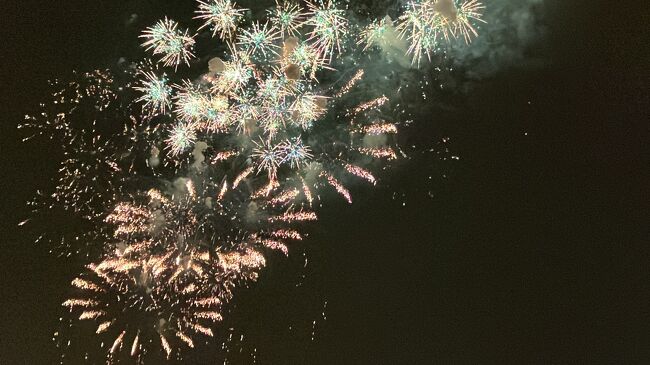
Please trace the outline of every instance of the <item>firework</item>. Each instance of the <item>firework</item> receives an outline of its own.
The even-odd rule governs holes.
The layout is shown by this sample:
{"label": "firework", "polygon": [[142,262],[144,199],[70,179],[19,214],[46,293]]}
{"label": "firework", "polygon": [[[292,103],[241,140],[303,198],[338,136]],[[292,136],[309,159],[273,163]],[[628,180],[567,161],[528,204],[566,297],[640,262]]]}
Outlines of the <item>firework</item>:
{"label": "firework", "polygon": [[302,235],[298,232],[294,230],[279,230],[271,232],[271,236],[273,237],[287,239],[302,240]]}
{"label": "firework", "polygon": [[172,89],[165,74],[158,78],[153,72],[144,72],[143,75],[146,79],[142,82],[142,86],[133,88],[143,93],[143,94],[140,98],[136,99],[136,102],[144,102],[143,108],[149,112],[153,113],[155,112],[163,114],[171,105],[171,99]]}
{"label": "firework", "polygon": [[377,158],[385,158],[389,160],[396,159],[397,156],[394,150],[388,147],[364,147],[359,149],[360,153],[371,156]]}
{"label": "firework", "polygon": [[321,1],[318,3],[307,2],[309,11],[308,13],[309,17],[305,22],[305,24],[312,27],[312,31],[309,34],[310,40],[314,42],[314,46],[318,51],[322,58],[331,60],[332,54],[335,48],[340,54],[341,50],[341,44],[342,38],[348,33],[348,22],[345,16],[345,11],[337,8],[335,2],[331,0],[325,2]]}
{"label": "firework", "polygon": [[376,180],[374,176],[369,172],[361,167],[349,164],[345,164],[345,169],[350,173],[363,179],[368,181],[369,182],[374,185],[376,184]]}
{"label": "firework", "polygon": [[375,20],[364,28],[361,33],[356,45],[361,45],[365,44],[363,49],[366,50],[370,47],[378,45],[382,42],[386,32],[388,28],[389,19],[384,18],[379,21]]}
{"label": "firework", "polygon": [[254,172],[254,167],[250,166],[252,167],[250,167],[243,171],[238,175],[237,176],[233,182],[233,188],[237,188],[240,182],[247,178],[250,174]]}
{"label": "firework", "polygon": [[191,123],[177,123],[169,132],[169,136],[166,141],[168,147],[172,154],[177,155],[188,150],[193,146],[195,142],[197,137],[195,132],[194,127]]}
{"label": "firework", "polygon": [[291,65],[297,65],[303,75],[309,75],[311,79],[316,79],[316,72],[324,68],[327,68],[328,61],[322,57],[321,50],[317,49],[316,46],[308,42],[301,42],[296,40],[294,46],[284,48],[288,48],[286,58],[286,62]]}
{"label": "firework", "polygon": [[456,19],[454,23],[454,34],[458,34],[462,35],[465,42],[469,44],[473,38],[479,36],[473,23],[477,22],[486,23],[482,18],[483,15],[484,5],[477,0],[469,0],[462,3],[457,9]]}
{"label": "firework", "polygon": [[217,33],[221,39],[228,39],[232,36],[243,16],[243,13],[248,9],[239,9],[229,0],[214,0],[207,2],[199,1],[199,7],[196,12],[198,15],[194,18],[206,20],[205,22],[199,29],[207,27],[212,28],[212,35],[216,37]]}
{"label": "firework", "polygon": [[321,118],[326,109],[322,107],[325,98],[321,96],[306,93],[297,97],[290,107],[291,117],[291,121],[299,126],[304,130],[309,129],[314,122]]}
{"label": "firework", "polygon": [[284,141],[279,147],[282,156],[282,163],[288,162],[292,168],[299,167],[307,162],[305,161],[314,156],[309,152],[311,151],[309,147],[304,145],[302,141],[297,138],[293,138],[295,139]]}
{"label": "firework", "polygon": [[238,92],[242,92],[250,79],[253,77],[253,73],[251,65],[247,60],[248,58],[243,54],[233,49],[233,60],[228,62],[221,61],[221,66],[217,71],[217,77],[212,81],[213,85],[212,89],[215,92],[226,94]]}
{"label": "firework", "polygon": [[335,97],[339,98],[343,96],[349,92],[357,83],[360,79],[361,80],[364,75],[364,70],[360,68],[355,74],[347,83],[335,96]]}
{"label": "firework", "polygon": [[[112,357],[122,350],[122,344],[128,344],[127,349],[132,356],[139,357],[147,352],[146,347],[159,343],[169,358],[174,348],[183,345],[193,347],[193,336],[212,336],[212,330],[208,328],[221,320],[220,310],[221,304],[228,296],[227,292],[216,294],[225,296],[217,300],[210,300],[216,296],[209,290],[194,284],[197,280],[204,280],[208,278],[175,275],[177,269],[173,262],[165,257],[150,256],[128,270],[120,270],[104,265],[91,265],[85,276],[74,280],[90,283],[94,289],[79,288],[78,298],[66,300],[63,305],[78,313],[81,320],[92,320],[98,323],[96,332],[113,340],[109,353]],[[217,270],[220,280],[224,281],[241,279],[226,275],[224,270]]]}
{"label": "firework", "polygon": [[250,55],[261,56],[265,57],[277,54],[276,49],[280,47],[275,43],[280,37],[280,32],[272,25],[268,22],[262,25],[258,21],[252,25],[250,29],[244,29],[238,38],[237,44],[241,46]]}
{"label": "firework", "polygon": [[482,22],[482,11],[485,7],[477,0],[429,0],[425,1],[408,3],[407,9],[399,19],[398,30],[401,38],[406,38],[410,43],[408,53],[412,55],[412,63],[419,65],[424,54],[430,61],[432,55],[444,46],[443,41],[447,42],[451,39],[461,35],[466,43],[470,42],[473,36],[477,35],[473,22]]}
{"label": "firework", "polygon": [[303,16],[301,7],[286,0],[284,0],[280,3],[276,2],[276,7],[268,11],[269,20],[280,30],[282,36],[288,35],[295,36],[299,34],[298,31],[302,24],[302,18]]}
{"label": "firework", "polygon": [[194,57],[193,50],[195,42],[192,36],[190,36],[188,30],[182,31],[178,29],[178,23],[172,20],[165,18],[153,26],[148,28],[143,33],[140,37],[145,38],[143,45],[148,50],[153,50],[154,55],[162,54],[161,62],[166,66],[174,65],[176,68],[182,61],[189,65],[189,60]]}
{"label": "firework", "polygon": [[351,204],[352,202],[351,196],[349,191],[336,179],[331,175],[326,173],[322,173],[321,176],[325,177],[330,185],[335,188],[337,192],[345,198],[347,202]]}
{"label": "firework", "polygon": [[269,222],[275,222],[280,221],[284,222],[307,221],[313,221],[317,219],[316,213],[309,211],[300,211],[298,212],[288,212],[280,216],[273,217],[269,218]]}
{"label": "firework", "polygon": [[382,123],[377,123],[365,126],[361,129],[363,133],[370,135],[389,134],[393,134],[397,133],[397,128],[395,124],[391,123]]}
{"label": "firework", "polygon": [[293,200],[298,196],[299,192],[297,189],[289,189],[279,194],[273,198],[269,201],[271,205],[283,205]]}
{"label": "firework", "polygon": [[259,143],[255,142],[256,147],[253,151],[252,155],[257,161],[257,171],[259,172],[265,170],[268,174],[270,179],[274,180],[276,175],[277,169],[283,160],[283,154],[280,148],[280,145],[276,145],[269,142],[260,141]]}
{"label": "firework", "polygon": [[[41,195],[32,205],[36,211],[75,217],[86,232],[72,229],[59,240],[69,245],[67,249],[88,259],[88,270],[72,281],[73,295],[62,303],[77,319],[93,323],[109,360],[157,353],[169,359],[218,333],[220,320],[236,289],[258,279],[268,255],[290,254],[290,242],[304,239],[298,226],[318,219],[312,203],[320,198],[320,189],[334,190],[351,204],[351,192],[343,183],[355,179],[377,184],[368,162],[396,160],[398,126],[387,106],[398,107],[388,90],[368,91],[363,75],[373,74],[372,68],[362,69],[360,54],[381,49],[388,44],[387,36],[396,31],[410,43],[408,52],[418,64],[425,53],[430,58],[443,42],[460,36],[468,43],[475,34],[483,7],[479,1],[427,0],[407,3],[395,29],[389,17],[367,24],[330,0],[307,2],[306,11],[299,5],[284,0],[266,12],[268,19],[243,20],[248,11],[227,0],[198,1],[195,18],[204,21],[198,30],[206,29],[225,42],[218,54],[202,55],[193,63],[195,37],[167,17],[142,32],[143,46],[165,66],[191,65],[183,77],[144,61],[114,75],[106,70],[87,73],[67,85],[61,84],[39,117],[28,117],[23,126],[37,134],[60,139],[65,157],[58,174],[55,192]],[[350,24],[360,24],[359,40],[350,42]],[[103,118],[87,118],[101,111]]]}

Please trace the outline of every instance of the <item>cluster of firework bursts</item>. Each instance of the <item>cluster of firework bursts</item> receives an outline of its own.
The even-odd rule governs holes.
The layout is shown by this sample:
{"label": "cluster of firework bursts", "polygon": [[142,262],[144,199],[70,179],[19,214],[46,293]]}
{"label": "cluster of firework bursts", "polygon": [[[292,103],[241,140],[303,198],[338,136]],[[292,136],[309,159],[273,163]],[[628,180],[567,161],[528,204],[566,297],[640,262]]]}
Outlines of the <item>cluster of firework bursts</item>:
{"label": "cluster of firework bursts", "polygon": [[[96,333],[109,339],[104,346],[110,363],[128,355],[138,359],[155,350],[170,358],[196,345],[196,337],[210,338],[236,288],[256,280],[271,251],[287,255],[293,242],[302,240],[301,223],[318,219],[314,207],[328,189],[352,204],[352,195],[343,182],[354,178],[374,186],[377,178],[368,170],[378,162],[396,159],[401,153],[395,142],[399,124],[390,120],[391,99],[385,95],[362,95],[354,90],[363,82],[364,70],[360,68],[341,74],[334,68],[336,59],[351,57],[360,48],[369,52],[382,47],[392,33],[411,44],[406,50],[418,64],[423,52],[430,56],[441,43],[457,36],[469,41],[481,16],[482,5],[476,1],[431,0],[408,3],[394,28],[389,17],[362,26],[350,24],[355,14],[330,0],[305,5],[281,2],[267,10],[264,22],[251,19],[249,12],[229,0],[199,1],[195,19],[205,22],[196,30],[207,32],[224,51],[197,60],[195,35],[167,17],[141,33],[143,45],[162,66],[146,61],[119,72],[99,71],[80,75],[70,84],[60,84],[51,103],[42,105],[43,112],[20,126],[62,141],[65,156],[54,193],[39,195],[32,203],[35,214],[49,219],[62,212],[74,218],[79,231],[62,233],[65,247],[92,260],[86,271],[72,282],[75,294],[62,304],[80,319],[96,321]],[[184,64],[200,70],[193,79],[176,78],[175,70]]]}

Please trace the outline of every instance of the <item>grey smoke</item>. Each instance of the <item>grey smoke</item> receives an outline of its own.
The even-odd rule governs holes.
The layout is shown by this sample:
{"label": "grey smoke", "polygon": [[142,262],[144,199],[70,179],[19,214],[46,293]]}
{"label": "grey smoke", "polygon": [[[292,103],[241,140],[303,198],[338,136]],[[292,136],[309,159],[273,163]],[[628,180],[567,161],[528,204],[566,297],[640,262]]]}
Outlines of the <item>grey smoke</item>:
{"label": "grey smoke", "polygon": [[199,172],[203,171],[206,167],[204,163],[205,159],[203,152],[208,148],[208,144],[202,141],[198,141],[195,145],[193,151],[192,150],[193,162],[192,167],[199,171]]}
{"label": "grey smoke", "polygon": [[147,161],[148,165],[153,168],[157,167],[158,166],[160,162],[160,158],[159,157],[160,151],[156,146],[152,146],[152,147],[150,151],[150,157]]}
{"label": "grey smoke", "polygon": [[379,41],[378,45],[383,52],[383,54],[389,61],[394,62],[405,68],[409,68],[413,66],[410,58],[407,54],[408,47],[406,41],[398,36],[398,32],[395,27],[393,20],[387,15],[384,19],[386,23],[386,29],[382,37]]}
{"label": "grey smoke", "polygon": [[462,40],[450,47],[450,55],[456,65],[465,68],[469,77],[478,79],[490,76],[498,72],[510,68],[535,66],[545,61],[541,58],[532,56],[536,44],[541,41],[545,31],[543,24],[544,6],[544,0],[494,0],[485,2],[486,7],[484,16],[485,24],[479,24],[478,35],[468,47]]}

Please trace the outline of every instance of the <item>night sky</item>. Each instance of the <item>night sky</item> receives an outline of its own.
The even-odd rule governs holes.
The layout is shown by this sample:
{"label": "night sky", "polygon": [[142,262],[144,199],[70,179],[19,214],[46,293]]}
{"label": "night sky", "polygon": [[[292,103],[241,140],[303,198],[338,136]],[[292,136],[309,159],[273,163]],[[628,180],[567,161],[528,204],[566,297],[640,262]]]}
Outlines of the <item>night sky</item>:
{"label": "night sky", "polygon": [[[226,355],[235,365],[252,363],[250,353],[256,348],[257,363],[265,364],[606,363],[650,363],[648,273],[648,178],[649,65],[648,13],[621,3],[607,6],[585,1],[545,1],[543,38],[525,54],[541,62],[515,64],[473,82],[463,92],[451,93],[416,112],[415,125],[406,141],[435,148],[433,153],[415,154],[379,177],[383,181],[375,190],[353,185],[354,205],[333,199],[319,214],[321,220],[311,226],[303,247],[287,260],[272,260],[259,282],[239,296],[222,329],[246,340],[229,345],[237,354]],[[67,0],[57,4],[29,0],[6,3],[0,23],[2,46],[0,73],[2,203],[1,232],[0,364],[55,364],[60,354],[51,339],[63,311],[61,307],[80,262],[52,256],[46,247],[32,243],[35,233],[17,226],[29,215],[25,203],[39,189],[50,189],[59,158],[55,143],[44,141],[22,143],[16,125],[48,95],[47,79],[70,76],[71,71],[113,66],[123,55],[139,55],[136,26],[191,8],[168,1],[91,1]],[[211,364],[223,362],[218,341],[186,357],[188,363]],[[460,160],[443,162],[434,152],[446,148]],[[134,24],[129,19],[134,12],[140,16]]]}

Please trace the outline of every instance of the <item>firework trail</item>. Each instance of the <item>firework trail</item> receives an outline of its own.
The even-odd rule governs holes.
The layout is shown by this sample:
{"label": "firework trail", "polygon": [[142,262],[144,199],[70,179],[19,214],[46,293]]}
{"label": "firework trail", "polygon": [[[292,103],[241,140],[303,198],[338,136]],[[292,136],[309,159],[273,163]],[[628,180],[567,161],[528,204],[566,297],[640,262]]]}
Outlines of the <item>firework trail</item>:
{"label": "firework trail", "polygon": [[[42,135],[60,141],[65,158],[58,172],[56,189],[32,200],[34,220],[70,220],[75,228],[38,237],[58,244],[60,253],[81,255],[90,262],[85,272],[72,281],[73,295],[62,304],[80,321],[93,321],[109,362],[126,357],[141,361],[151,353],[174,359],[202,339],[212,337],[237,288],[257,280],[269,254],[288,255],[294,243],[303,239],[302,225],[318,218],[312,203],[333,191],[350,205],[354,199],[344,182],[353,179],[374,185],[378,184],[372,168],[399,157],[397,137],[401,124],[393,120],[391,97],[377,91],[369,94],[359,56],[386,48],[399,37],[410,44],[407,50],[415,64],[455,36],[468,41],[476,34],[475,22],[481,22],[482,5],[476,1],[435,0],[411,2],[402,10],[395,27],[389,17],[364,22],[348,9],[331,0],[307,2],[305,7],[284,0],[265,10],[268,19],[251,19],[247,10],[228,0],[198,1],[195,18],[204,23],[197,28],[222,43],[222,53],[195,56],[195,35],[167,17],[142,32],[143,46],[158,62],[144,61],[116,71],[99,71],[76,75],[70,83],[55,82],[52,100],[42,105],[41,113],[27,119],[21,126],[31,133],[26,140]],[[175,71],[182,65],[190,66],[192,78],[180,78]]]}

